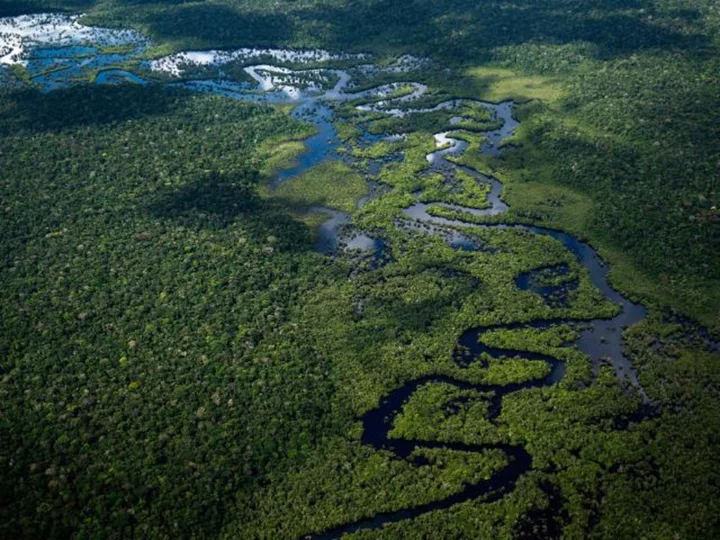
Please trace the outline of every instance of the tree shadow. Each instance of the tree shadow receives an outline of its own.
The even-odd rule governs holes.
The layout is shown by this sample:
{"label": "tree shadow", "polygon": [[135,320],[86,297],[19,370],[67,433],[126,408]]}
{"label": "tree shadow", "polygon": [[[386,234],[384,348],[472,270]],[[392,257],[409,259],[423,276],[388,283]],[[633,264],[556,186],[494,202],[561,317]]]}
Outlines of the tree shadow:
{"label": "tree shadow", "polygon": [[245,233],[252,242],[265,243],[268,237],[275,237],[273,247],[286,251],[305,251],[312,248],[313,243],[308,227],[292,218],[281,202],[258,197],[256,188],[258,176],[255,172],[231,175],[210,172],[204,177],[190,184],[177,188],[168,188],[148,204],[148,210],[154,217],[170,220],[192,229],[223,229],[241,221]]}
{"label": "tree shadow", "polygon": [[188,5],[172,1],[172,6],[165,6],[161,9],[151,10],[139,17],[142,25],[149,30],[151,36],[159,41],[171,41],[182,40],[184,44],[191,44],[198,47],[247,46],[259,47],[276,45],[292,37],[294,30],[293,22],[283,13],[274,12],[269,14],[255,11],[241,11],[228,6],[215,4],[199,5],[195,3]]}
{"label": "tree shadow", "polygon": [[23,88],[0,91],[0,115],[4,119],[0,124],[0,135],[6,135],[24,131],[57,131],[84,126],[110,124],[150,116],[160,116],[171,113],[182,105],[182,101],[191,94],[183,91],[159,87],[127,85],[107,86],[83,85],[65,89],[61,89],[46,93],[30,88]]}
{"label": "tree shadow", "polygon": [[64,0],[61,2],[50,0],[0,0],[0,17],[7,17],[30,13],[35,13],[51,11],[56,12],[69,12],[89,9],[97,3],[97,0]]}
{"label": "tree shadow", "polygon": [[365,48],[379,52],[389,48],[453,60],[472,59],[476,62],[490,54],[494,48],[525,43],[548,44],[564,44],[583,41],[595,44],[598,57],[609,58],[653,48],[692,51],[701,50],[711,45],[697,24],[699,13],[691,8],[671,12],[674,19],[695,32],[681,32],[653,17],[653,11],[635,1],[601,0],[588,6],[567,0],[550,0],[543,2],[524,0],[512,3],[493,1],[479,3],[461,0],[438,3],[417,0],[400,4],[393,0],[377,0],[348,6],[305,11],[301,17],[310,25],[316,24],[326,41],[336,41],[354,49]]}

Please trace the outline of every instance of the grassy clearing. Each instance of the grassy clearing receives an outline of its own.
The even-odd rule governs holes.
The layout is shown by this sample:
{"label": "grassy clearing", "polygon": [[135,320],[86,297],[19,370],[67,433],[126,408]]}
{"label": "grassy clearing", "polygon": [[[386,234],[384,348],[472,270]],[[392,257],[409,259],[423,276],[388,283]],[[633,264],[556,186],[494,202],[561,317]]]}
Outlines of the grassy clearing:
{"label": "grassy clearing", "polygon": [[483,99],[494,102],[510,99],[520,102],[535,100],[541,100],[547,102],[557,101],[562,95],[563,91],[561,83],[556,79],[546,77],[530,75],[519,75],[510,69],[483,66],[468,69],[466,73],[471,79],[476,90]]}
{"label": "grassy clearing", "polygon": [[361,159],[380,159],[388,156],[397,151],[401,150],[405,146],[404,142],[391,142],[382,140],[370,146],[362,148],[358,147],[354,147],[352,151],[353,155],[354,156]]}
{"label": "grassy clearing", "polygon": [[288,204],[301,207],[324,206],[348,212],[355,209],[360,198],[368,193],[368,186],[361,175],[342,162],[338,161],[330,161],[314,167],[303,174],[291,179],[274,190],[271,196],[284,199]]}
{"label": "grassy clearing", "polygon": [[304,143],[300,141],[287,141],[276,144],[265,144],[260,152],[267,156],[263,162],[260,172],[263,177],[268,178],[272,177],[277,171],[288,168],[292,166],[297,156],[304,151],[305,147]]}

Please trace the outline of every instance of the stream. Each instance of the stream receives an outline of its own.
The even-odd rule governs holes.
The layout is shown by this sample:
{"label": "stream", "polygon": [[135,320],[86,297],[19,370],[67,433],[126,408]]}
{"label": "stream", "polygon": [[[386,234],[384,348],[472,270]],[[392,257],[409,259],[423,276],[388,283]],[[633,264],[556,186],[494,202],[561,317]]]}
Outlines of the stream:
{"label": "stream", "polygon": [[[473,169],[447,160],[448,156],[458,157],[468,149],[468,143],[452,136],[453,132],[442,132],[435,135],[436,142],[441,148],[427,156],[432,170],[448,175],[459,169],[491,187],[488,197],[489,207],[481,210],[445,203],[417,203],[403,210],[404,214],[414,222],[432,226],[429,231],[438,232],[438,228],[451,228],[444,236],[450,244],[468,251],[479,249],[471,240],[456,232],[459,227],[478,227],[488,229],[515,228],[554,238],[573,254],[580,264],[587,269],[592,283],[610,300],[621,307],[620,313],[611,319],[596,319],[584,322],[564,319],[536,320],[526,323],[511,323],[469,329],[459,337],[454,358],[455,364],[462,369],[479,362],[483,368],[488,366],[488,359],[517,358],[546,362],[551,370],[544,378],[509,384],[475,384],[447,376],[427,376],[409,381],[382,399],[378,407],[368,412],[362,419],[363,427],[362,442],[422,466],[412,455],[415,450],[440,448],[481,453],[490,450],[503,450],[509,463],[485,481],[465,485],[462,490],[444,499],[392,512],[383,513],[312,536],[318,539],[332,539],[364,529],[378,529],[389,523],[414,518],[431,511],[446,509],[460,503],[481,498],[484,503],[496,501],[512,490],[520,477],[532,468],[532,457],[521,445],[499,444],[469,444],[391,438],[389,434],[404,405],[418,389],[427,384],[446,383],[459,389],[491,394],[488,410],[489,420],[495,424],[502,411],[503,397],[517,392],[554,385],[563,379],[566,365],[557,358],[538,352],[497,348],[483,344],[482,335],[497,330],[547,329],[559,325],[571,325],[580,332],[575,345],[589,357],[596,372],[603,361],[612,361],[617,377],[643,398],[643,412],[633,421],[642,421],[651,409],[648,398],[638,379],[631,361],[625,356],[622,346],[622,329],[645,318],[647,313],[643,306],[630,301],[611,287],[607,281],[608,268],[590,245],[565,232],[534,226],[498,224],[479,225],[432,215],[427,210],[432,206],[440,206],[475,216],[489,216],[503,214],[509,207],[500,199],[501,183]],[[500,153],[502,140],[511,134],[518,124],[512,116],[512,102],[496,104],[477,101],[492,112],[493,120],[502,120],[502,127],[485,133],[487,141],[481,150],[493,156]],[[537,286],[533,278],[540,272],[548,269],[544,267],[522,274],[515,279],[518,289],[538,294],[549,305],[562,301],[574,283],[552,286]],[[549,269],[561,274],[568,271],[566,266],[558,265]]]}
{"label": "stream", "polygon": [[[252,102],[294,104],[293,117],[312,123],[318,131],[305,141],[306,148],[293,165],[277,174],[272,186],[278,185],[327,160],[340,159],[341,142],[334,124],[333,104],[359,100],[358,111],[396,117],[455,109],[469,102],[488,109],[497,127],[482,133],[487,138],[480,151],[495,157],[503,152],[503,141],[517,128],[512,102],[493,103],[456,98],[428,107],[411,108],[413,102],[428,94],[428,86],[415,82],[401,83],[406,93],[393,97],[400,83],[385,84],[366,90],[353,90],[353,74],[411,71],[423,61],[407,56],[384,68],[366,64],[345,70],[315,68],[295,70],[279,65],[257,63],[243,68],[252,83],[191,77],[193,70],[210,66],[218,69],[230,62],[274,59],[281,63],[300,63],[339,60],[363,60],[365,56],[333,55],[324,51],[300,51],[249,49],[182,53],[150,62],[137,59],[148,43],[133,32],[99,29],[80,32],[81,37],[73,39],[72,28],[85,28],[74,19],[44,15],[38,21],[0,19],[0,66],[21,63],[42,92],[90,81],[96,84],[163,84]],[[416,202],[402,211],[404,225],[443,235],[451,245],[469,251],[481,249],[459,230],[469,227],[489,229],[515,228],[537,235],[551,237],[564,246],[587,271],[593,285],[621,311],[612,318],[581,321],[561,319],[538,320],[467,329],[458,339],[454,361],[460,371],[473,364],[487,365],[488,359],[517,358],[546,362],[550,371],[544,378],[509,384],[473,384],[448,376],[428,376],[409,381],[383,398],[376,408],[362,416],[362,443],[420,466],[411,456],[416,449],[448,448],[468,452],[503,451],[507,457],[507,465],[482,482],[466,485],[458,492],[442,500],[377,515],[327,531],[318,531],[316,538],[334,538],[363,529],[371,529],[482,497],[483,503],[498,500],[513,489],[518,479],[533,467],[532,457],[522,445],[500,444],[466,444],[392,438],[389,434],[406,401],[423,385],[441,383],[490,394],[489,421],[497,422],[503,408],[503,398],[517,392],[552,386],[564,378],[565,364],[553,356],[531,351],[503,349],[483,344],[483,335],[496,330],[546,329],[558,325],[571,325],[579,336],[573,344],[589,357],[596,372],[604,361],[611,363],[618,378],[648,406],[649,402],[630,360],[623,353],[623,329],[647,317],[646,308],[622,296],[608,283],[608,268],[593,248],[568,233],[536,226],[505,224],[478,224],[431,215],[431,207],[443,207],[472,217],[497,216],[509,210],[501,197],[502,183],[469,167],[456,164],[447,158],[461,156],[469,147],[451,127],[434,135],[438,149],[427,156],[430,171],[441,173],[449,180],[458,170],[473,177],[480,184],[490,186],[487,209],[476,209],[440,202],[430,203]],[[332,255],[342,248],[382,254],[386,247],[382,239],[352,228],[350,214],[318,206],[309,211],[328,214],[328,219],[318,228],[317,250]],[[561,305],[576,282],[538,286],[537,279],[541,272],[567,273],[567,265],[538,269],[516,277],[517,288],[537,295],[551,307]],[[124,52],[104,50],[99,44],[126,45]],[[133,62],[138,71],[131,72],[122,67]],[[383,194],[379,188],[361,202]],[[97,71],[95,78],[87,78],[88,69]]]}

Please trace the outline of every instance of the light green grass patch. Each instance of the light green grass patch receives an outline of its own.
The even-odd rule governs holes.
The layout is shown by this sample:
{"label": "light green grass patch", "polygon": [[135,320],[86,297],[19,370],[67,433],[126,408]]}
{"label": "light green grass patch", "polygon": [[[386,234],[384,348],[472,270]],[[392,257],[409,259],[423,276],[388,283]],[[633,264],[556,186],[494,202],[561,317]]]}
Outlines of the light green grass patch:
{"label": "light green grass patch", "polygon": [[382,140],[370,146],[362,148],[358,147],[353,147],[352,151],[354,156],[363,159],[379,159],[388,156],[394,152],[401,150],[405,146],[404,142],[391,142]]}
{"label": "light green grass patch", "polygon": [[293,215],[296,220],[305,224],[309,228],[313,231],[316,231],[318,227],[328,220],[328,214],[321,212],[298,212]]}
{"label": "light green grass patch", "polygon": [[544,226],[571,231],[582,236],[586,233],[592,220],[593,210],[593,203],[590,198],[563,186],[534,182],[515,182],[509,181],[504,184],[503,197],[510,206],[510,213],[521,221],[529,220],[540,223]]}
{"label": "light green grass patch", "polygon": [[346,141],[353,140],[358,138],[362,135],[362,131],[358,127],[352,123],[348,121],[340,119],[336,119],[334,123],[336,129],[340,140],[345,142]]}
{"label": "light green grass patch", "polygon": [[263,177],[268,178],[272,177],[278,171],[288,168],[292,166],[297,156],[304,151],[305,147],[304,143],[300,141],[287,141],[278,144],[266,145],[264,153],[266,157],[263,162],[260,172]]}
{"label": "light green grass patch", "polygon": [[434,202],[439,201],[451,203],[473,208],[487,208],[489,205],[487,201],[487,194],[490,188],[490,184],[484,184],[479,182],[474,178],[461,170],[457,169],[454,181],[446,181],[442,175],[431,175],[426,183],[424,190],[420,198],[422,202]]}
{"label": "light green grass patch", "polygon": [[368,193],[368,185],[361,175],[342,162],[338,161],[328,161],[310,169],[301,175],[293,178],[284,183],[272,192],[271,196],[284,199],[291,205],[307,207],[316,206],[323,206],[349,212],[355,209],[360,198]]}
{"label": "light green grass patch", "polygon": [[510,99],[521,102],[537,99],[547,102],[553,102],[559,99],[564,92],[558,79],[532,75],[520,75],[506,68],[492,67],[473,67],[466,71],[466,75],[470,77],[480,98],[493,102],[498,102]]}

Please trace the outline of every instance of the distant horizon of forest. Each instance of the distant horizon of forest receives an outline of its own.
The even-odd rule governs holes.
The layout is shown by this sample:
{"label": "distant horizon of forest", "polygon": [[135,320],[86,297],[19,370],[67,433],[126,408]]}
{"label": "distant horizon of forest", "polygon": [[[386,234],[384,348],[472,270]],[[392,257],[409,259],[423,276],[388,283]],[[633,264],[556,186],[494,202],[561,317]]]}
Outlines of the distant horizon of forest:
{"label": "distant horizon of forest", "polygon": [[[147,39],[119,44],[27,42],[27,56],[0,64],[0,465],[0,538],[421,538],[713,538],[720,533],[720,474],[716,466],[720,424],[720,14],[716,0],[556,0],[538,1],[246,0],[0,0],[0,20],[37,13],[82,15],[79,25],[135,30]],[[239,48],[330,51],[329,57],[236,54]],[[218,51],[224,60],[151,64],[185,51]],[[0,39],[0,59],[8,50],[13,25]]]}

